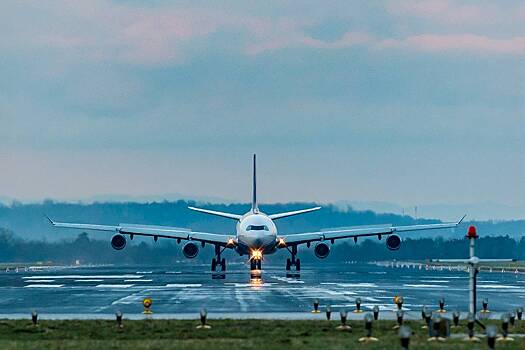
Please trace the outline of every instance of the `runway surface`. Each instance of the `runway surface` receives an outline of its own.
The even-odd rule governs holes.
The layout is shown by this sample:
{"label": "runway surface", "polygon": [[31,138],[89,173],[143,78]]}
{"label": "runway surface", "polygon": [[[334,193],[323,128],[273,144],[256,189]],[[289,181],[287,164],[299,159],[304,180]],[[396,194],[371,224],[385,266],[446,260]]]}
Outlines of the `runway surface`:
{"label": "runway surface", "polygon": [[[196,314],[202,307],[215,315],[222,314],[248,316],[255,313],[294,314],[311,310],[313,300],[317,297],[322,305],[330,304],[335,311],[344,308],[352,311],[355,307],[355,298],[361,298],[363,310],[370,310],[377,304],[381,310],[392,310],[394,295],[401,295],[405,298],[404,310],[418,312],[423,304],[436,309],[439,298],[445,297],[447,310],[459,309],[464,312],[467,308],[468,292],[468,276],[466,272],[412,268],[399,268],[369,264],[317,264],[313,267],[305,266],[299,277],[287,277],[282,266],[264,266],[261,280],[251,280],[247,266],[230,264],[225,279],[212,279],[209,266],[186,263],[173,267],[132,266],[114,267],[55,267],[39,271],[23,270],[0,273],[0,304],[2,316],[13,314],[27,315],[31,310],[36,310],[41,314],[109,315],[119,310],[127,314],[139,314],[142,310],[142,300],[146,297],[153,297],[153,309],[156,314]],[[481,272],[478,278],[478,301],[488,297],[490,309],[502,312],[525,306],[525,275],[521,274],[494,272]]]}

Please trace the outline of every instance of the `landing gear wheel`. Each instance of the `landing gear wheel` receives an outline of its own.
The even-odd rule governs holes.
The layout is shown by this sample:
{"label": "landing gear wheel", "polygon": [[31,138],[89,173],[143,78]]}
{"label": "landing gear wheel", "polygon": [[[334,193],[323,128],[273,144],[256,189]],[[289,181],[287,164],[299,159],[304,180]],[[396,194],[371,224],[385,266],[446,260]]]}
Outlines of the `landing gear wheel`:
{"label": "landing gear wheel", "polygon": [[296,259],[296,265],[295,263],[296,269],[296,271],[300,271],[301,267],[301,264],[300,259]]}
{"label": "landing gear wheel", "polygon": [[289,258],[287,258],[286,263],[286,270],[289,271],[291,270],[291,262]]}
{"label": "landing gear wheel", "polygon": [[221,268],[223,272],[226,271],[226,263],[225,258],[222,258],[221,262],[220,266],[221,264]]}
{"label": "landing gear wheel", "polygon": [[211,267],[211,271],[216,271],[217,266],[217,262],[215,258],[212,259]]}

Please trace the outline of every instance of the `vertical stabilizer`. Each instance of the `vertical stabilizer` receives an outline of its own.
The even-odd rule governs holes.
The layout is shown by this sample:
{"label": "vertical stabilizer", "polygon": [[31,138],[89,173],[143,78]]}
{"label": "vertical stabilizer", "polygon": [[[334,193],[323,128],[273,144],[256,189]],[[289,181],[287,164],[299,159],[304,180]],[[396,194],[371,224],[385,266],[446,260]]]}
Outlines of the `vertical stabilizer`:
{"label": "vertical stabilizer", "polygon": [[253,185],[252,192],[253,190],[252,197],[252,212],[257,213],[259,212],[258,208],[257,199],[256,177],[256,154],[254,154],[253,157]]}

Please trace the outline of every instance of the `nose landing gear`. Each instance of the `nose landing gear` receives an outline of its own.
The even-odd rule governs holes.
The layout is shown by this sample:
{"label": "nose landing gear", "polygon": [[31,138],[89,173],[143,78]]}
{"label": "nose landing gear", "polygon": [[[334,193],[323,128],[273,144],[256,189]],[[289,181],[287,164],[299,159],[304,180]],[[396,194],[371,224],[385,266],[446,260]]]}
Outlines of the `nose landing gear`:
{"label": "nose landing gear", "polygon": [[250,261],[250,270],[252,271],[257,270],[261,270],[262,268],[262,261],[260,259],[256,259],[258,260],[252,258]]}
{"label": "nose landing gear", "polygon": [[[224,250],[225,248],[221,249],[221,246],[217,245],[215,245],[215,255],[216,255],[212,260],[211,264],[212,278],[217,279],[225,279],[226,263],[225,258],[221,258],[221,254]],[[219,269],[220,267],[220,271],[216,271]]]}
{"label": "nose landing gear", "polygon": [[[297,254],[297,245],[292,245],[289,250],[291,254],[291,258],[288,258],[286,262],[286,273],[287,277],[298,277],[300,274],[301,266],[301,262],[299,258],[296,258]],[[296,271],[292,271],[292,267],[294,267]]]}

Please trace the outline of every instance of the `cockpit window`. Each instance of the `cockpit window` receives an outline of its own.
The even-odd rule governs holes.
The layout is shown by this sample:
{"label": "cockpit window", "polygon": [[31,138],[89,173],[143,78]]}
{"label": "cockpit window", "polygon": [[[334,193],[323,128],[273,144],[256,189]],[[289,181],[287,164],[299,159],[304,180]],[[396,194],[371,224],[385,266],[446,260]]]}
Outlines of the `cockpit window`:
{"label": "cockpit window", "polygon": [[265,225],[249,225],[248,227],[247,225],[246,231],[256,230],[259,231],[265,230],[263,231],[269,231],[268,227]]}

